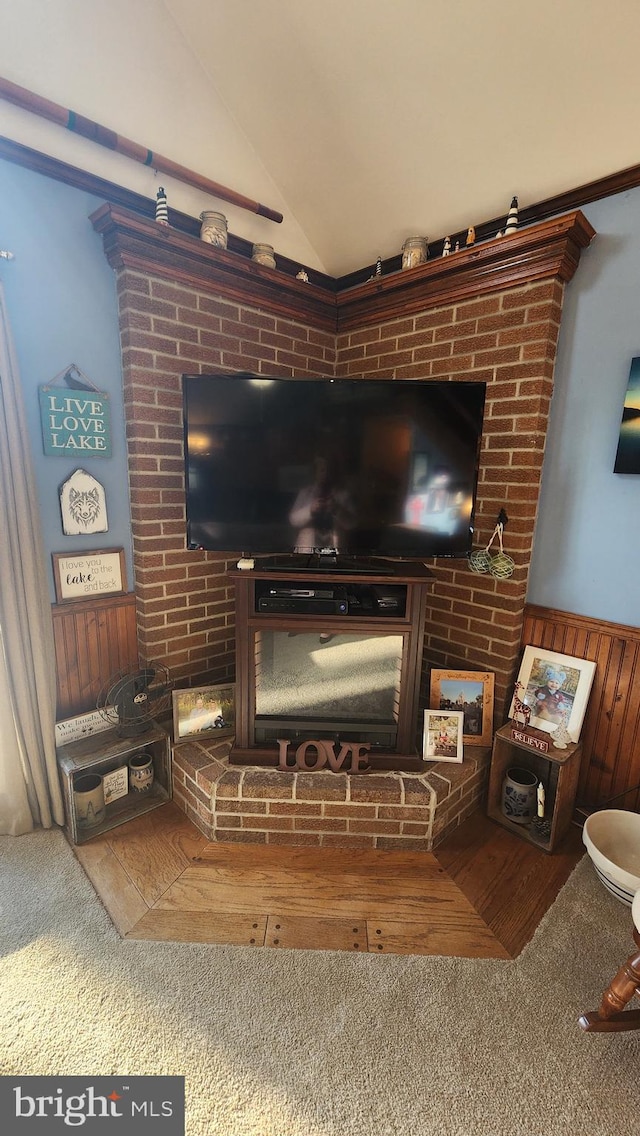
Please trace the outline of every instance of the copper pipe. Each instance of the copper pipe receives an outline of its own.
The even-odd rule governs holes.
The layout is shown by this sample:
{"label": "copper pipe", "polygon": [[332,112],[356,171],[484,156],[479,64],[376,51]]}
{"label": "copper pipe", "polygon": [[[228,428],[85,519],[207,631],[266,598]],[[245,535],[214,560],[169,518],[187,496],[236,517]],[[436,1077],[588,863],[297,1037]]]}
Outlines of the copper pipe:
{"label": "copper pipe", "polygon": [[112,150],[234,205],[279,223],[283,221],[283,215],[173,161],[144,147],[85,117],[63,107],[0,76],[0,98],[65,128],[108,149]]}

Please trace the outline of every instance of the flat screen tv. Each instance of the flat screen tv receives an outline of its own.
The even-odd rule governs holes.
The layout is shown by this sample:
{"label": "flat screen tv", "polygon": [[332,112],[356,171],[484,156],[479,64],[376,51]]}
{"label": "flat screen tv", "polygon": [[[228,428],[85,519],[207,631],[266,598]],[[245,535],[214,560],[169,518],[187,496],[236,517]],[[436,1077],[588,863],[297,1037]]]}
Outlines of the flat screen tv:
{"label": "flat screen tv", "polygon": [[288,556],[328,565],[342,559],[462,557],[470,551],[486,388],[485,383],[425,380],[260,378],[243,375],[184,375],[183,380],[188,546],[246,556]]}

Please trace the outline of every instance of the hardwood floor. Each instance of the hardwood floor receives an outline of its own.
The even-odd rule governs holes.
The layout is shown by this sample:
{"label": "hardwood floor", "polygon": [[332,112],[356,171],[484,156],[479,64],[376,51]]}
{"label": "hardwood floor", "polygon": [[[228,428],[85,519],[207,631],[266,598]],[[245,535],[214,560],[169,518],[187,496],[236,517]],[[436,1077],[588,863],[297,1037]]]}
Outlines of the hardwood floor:
{"label": "hardwood floor", "polygon": [[434,853],[418,852],[296,848],[209,842],[171,801],[160,807],[73,849],[120,934],[125,938],[217,943],[276,948],[321,949],[508,959],[518,956],[584,851],[579,829],[573,826],[561,847],[550,856],[476,812]]}

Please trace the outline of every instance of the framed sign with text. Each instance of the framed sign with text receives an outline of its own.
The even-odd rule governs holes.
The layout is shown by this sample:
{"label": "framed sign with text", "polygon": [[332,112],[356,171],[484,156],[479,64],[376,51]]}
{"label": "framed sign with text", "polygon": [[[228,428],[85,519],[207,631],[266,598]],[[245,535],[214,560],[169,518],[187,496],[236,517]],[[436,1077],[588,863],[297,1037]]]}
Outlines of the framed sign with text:
{"label": "framed sign with text", "polygon": [[100,710],[96,709],[55,723],[55,737],[56,745],[62,745],[96,733],[103,732],[111,727],[111,723]]}
{"label": "framed sign with text", "polygon": [[52,553],[56,597],[58,603],[80,600],[105,595],[122,594],[126,592],[126,573],[124,549],[107,549],[89,552],[63,553]]}

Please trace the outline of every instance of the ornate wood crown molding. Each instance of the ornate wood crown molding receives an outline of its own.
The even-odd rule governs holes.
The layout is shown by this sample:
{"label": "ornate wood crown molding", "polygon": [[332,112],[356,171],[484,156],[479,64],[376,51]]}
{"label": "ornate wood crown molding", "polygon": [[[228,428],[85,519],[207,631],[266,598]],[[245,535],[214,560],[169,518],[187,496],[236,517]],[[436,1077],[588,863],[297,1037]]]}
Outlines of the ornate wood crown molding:
{"label": "ornate wood crown molding", "polygon": [[336,303],[334,295],[312,283],[305,283],[285,273],[258,264],[236,252],[220,248],[166,225],[162,225],[133,213],[105,204],[92,214],[90,219],[96,231],[102,234],[107,259],[113,268],[127,267],[202,291],[208,291],[246,305],[255,306],[318,328],[336,332]]}
{"label": "ornate wood crown molding", "polygon": [[408,270],[376,278],[334,295],[311,283],[301,282],[285,273],[262,266],[236,252],[217,248],[195,237],[106,203],[91,215],[92,225],[102,235],[107,258],[113,268],[127,267],[263,309],[331,332],[348,330],[546,278],[571,279],[577,267],[581,251],[588,246],[596,232],[580,211],[520,230],[509,236],[485,242]]}
{"label": "ornate wood crown molding", "polygon": [[514,234],[481,243],[411,269],[380,277],[338,293],[338,331],[347,330],[502,290],[546,278],[556,277],[565,283],[571,279],[578,265],[581,251],[588,246],[596,232],[581,211],[575,211],[562,217],[518,230]]}

